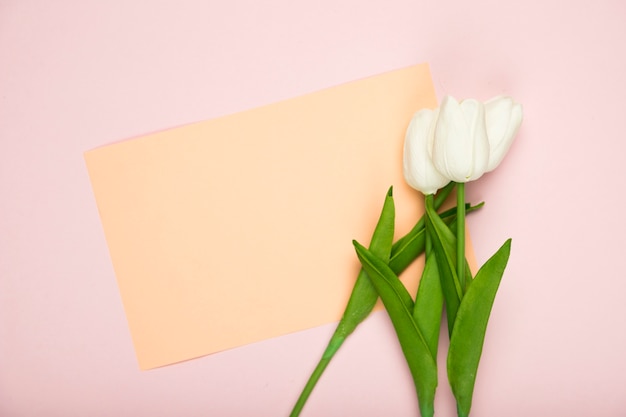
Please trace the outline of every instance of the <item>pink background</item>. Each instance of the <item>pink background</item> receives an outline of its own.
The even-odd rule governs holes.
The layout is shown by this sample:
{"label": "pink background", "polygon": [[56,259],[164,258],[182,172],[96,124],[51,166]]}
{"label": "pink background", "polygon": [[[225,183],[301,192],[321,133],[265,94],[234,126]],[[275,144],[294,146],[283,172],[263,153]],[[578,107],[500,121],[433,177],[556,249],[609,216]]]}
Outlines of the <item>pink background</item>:
{"label": "pink background", "polygon": [[[505,92],[525,105],[525,122],[516,143],[500,168],[469,187],[469,200],[486,200],[487,206],[469,219],[478,260],[482,263],[508,236],[513,238],[512,257],[495,305],[477,381],[473,412],[474,416],[626,416],[626,313],[622,206],[626,94],[626,4],[621,0],[526,1],[476,0],[409,1],[405,0],[231,1],[65,1],[0,0],[0,416],[286,416],[333,330],[333,324],[147,372],[139,371],[82,155],[85,150],[149,132],[227,114],[421,62],[430,62],[437,93],[484,99]],[[411,380],[387,317],[379,311],[360,327],[333,361],[302,416],[416,416],[417,410]],[[454,416],[454,403],[443,378],[437,398],[437,416]]]}

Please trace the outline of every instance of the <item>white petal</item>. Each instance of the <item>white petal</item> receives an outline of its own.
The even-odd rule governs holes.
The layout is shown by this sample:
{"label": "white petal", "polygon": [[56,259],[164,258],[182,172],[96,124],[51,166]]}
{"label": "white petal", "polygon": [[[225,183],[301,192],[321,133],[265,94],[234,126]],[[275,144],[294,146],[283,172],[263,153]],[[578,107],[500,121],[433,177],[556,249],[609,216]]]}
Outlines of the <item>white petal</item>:
{"label": "white petal", "polygon": [[508,151],[514,139],[521,124],[523,116],[522,106],[509,97],[499,96],[489,100],[485,103],[487,130],[490,146],[490,158],[487,171],[491,171],[499,165]]}
{"label": "white petal", "polygon": [[486,171],[488,166],[490,151],[485,120],[485,109],[483,103],[473,99],[469,99],[461,102],[461,107],[465,116],[470,129],[473,147],[471,155],[472,163],[472,171],[467,177],[466,181],[472,181],[481,177]]}
{"label": "white petal", "polygon": [[466,182],[479,178],[486,171],[489,155],[489,148],[484,119],[484,105],[476,100],[465,100],[460,103],[451,97],[444,97],[441,106],[440,115],[436,125],[432,155],[435,166],[443,175],[456,182]]}
{"label": "white petal", "polygon": [[467,156],[471,154],[472,144],[469,127],[467,123],[462,110],[458,101],[452,97],[446,96],[442,101],[440,109],[439,117],[436,124],[432,153],[433,162],[438,171],[451,180],[458,182],[464,182],[466,177],[471,171],[471,158]]}
{"label": "white petal", "polygon": [[438,113],[438,110],[425,109],[416,113],[412,119],[406,132],[403,158],[404,160],[403,169],[405,179],[410,186],[420,191],[425,195],[434,193],[440,188],[446,185],[450,181],[437,171],[432,163],[430,156],[429,147],[432,142],[432,137],[434,133],[434,128]]}

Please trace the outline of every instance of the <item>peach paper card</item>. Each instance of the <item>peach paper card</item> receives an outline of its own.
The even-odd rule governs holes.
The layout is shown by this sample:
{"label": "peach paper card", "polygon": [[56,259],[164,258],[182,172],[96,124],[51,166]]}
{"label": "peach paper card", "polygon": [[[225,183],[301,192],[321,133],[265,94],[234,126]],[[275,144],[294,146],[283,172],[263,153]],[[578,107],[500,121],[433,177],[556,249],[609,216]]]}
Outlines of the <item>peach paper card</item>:
{"label": "peach paper card", "polygon": [[406,233],[421,214],[420,195],[407,187],[402,176],[402,151],[405,128],[416,109],[436,106],[436,99],[427,65],[419,65],[350,83],[229,116],[180,127],[88,151],[85,157],[140,368],[150,369],[339,320],[359,268],[351,240],[368,244],[388,187],[393,185],[398,209],[397,235]]}

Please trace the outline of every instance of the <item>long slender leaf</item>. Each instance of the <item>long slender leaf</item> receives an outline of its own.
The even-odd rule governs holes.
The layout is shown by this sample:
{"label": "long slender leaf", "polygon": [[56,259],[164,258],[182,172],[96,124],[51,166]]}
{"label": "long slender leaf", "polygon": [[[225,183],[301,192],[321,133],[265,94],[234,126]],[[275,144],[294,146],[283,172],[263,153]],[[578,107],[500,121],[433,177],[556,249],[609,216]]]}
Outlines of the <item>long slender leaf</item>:
{"label": "long slender leaf", "polygon": [[[345,310],[343,317],[337,328],[336,333],[345,338],[370,313],[374,306],[378,297],[377,293],[371,282],[367,277],[366,272],[362,269],[359,274]],[[395,207],[392,194],[392,188],[389,188],[379,220],[373,234],[370,244],[370,250],[378,257],[382,259],[389,259],[390,257],[393,239],[395,216]]]}
{"label": "long slender leaf", "polygon": [[436,254],[432,251],[427,258],[425,264],[420,281],[413,311],[413,317],[417,324],[429,348],[432,357],[436,362],[443,305],[443,295],[441,287],[436,258]]}
{"label": "long slender leaf", "polygon": [[431,354],[429,347],[412,315],[412,310],[407,307],[405,299],[411,296],[398,278],[385,262],[373,254],[355,240],[354,244],[357,254],[362,264],[379,295],[387,311],[396,331],[399,341],[413,378],[417,393],[420,410],[422,417],[432,417],[434,413],[434,397],[437,384],[437,374],[436,363]]}
{"label": "long slender leaf", "polygon": [[452,333],[456,316],[463,294],[463,290],[460,285],[457,275],[456,268],[456,239],[454,235],[432,207],[427,200],[426,207],[426,221],[431,232],[431,236],[433,244],[433,250],[436,255],[438,270],[441,282],[441,286],[444,296],[447,315],[448,327],[449,336]]}
{"label": "long slender leaf", "polygon": [[496,294],[510,254],[511,241],[509,238],[502,246],[480,269],[464,297],[458,310],[450,342],[447,361],[447,367],[449,382],[457,402],[458,416],[463,417],[468,416],[470,411],[476,375],[482,351],[488,320]]}
{"label": "long slender leaf", "polygon": [[[289,417],[299,416],[312,391],[335,353],[341,346],[346,338],[371,311],[378,297],[377,293],[365,271],[361,270],[357,278],[343,316],[316,367],[300,395]],[[381,214],[370,243],[372,252],[383,259],[389,259],[394,235],[395,209],[392,193],[392,187],[390,187],[386,195]]]}

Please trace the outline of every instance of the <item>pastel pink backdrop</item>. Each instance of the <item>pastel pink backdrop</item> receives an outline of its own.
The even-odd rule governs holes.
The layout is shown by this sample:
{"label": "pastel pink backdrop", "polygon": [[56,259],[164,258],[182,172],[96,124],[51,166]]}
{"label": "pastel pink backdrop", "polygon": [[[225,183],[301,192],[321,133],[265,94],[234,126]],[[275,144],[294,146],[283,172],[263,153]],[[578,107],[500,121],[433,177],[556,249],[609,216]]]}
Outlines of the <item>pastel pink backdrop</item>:
{"label": "pastel pink backdrop", "polygon": [[[224,115],[416,63],[429,62],[440,97],[444,94],[485,99],[501,93],[512,95],[526,106],[523,129],[499,170],[468,187],[470,201],[486,200],[487,206],[468,220],[478,260],[482,263],[508,236],[513,238],[512,257],[493,310],[475,392],[473,416],[626,416],[626,325],[623,208],[624,127],[626,4],[622,0],[572,1],[421,0],[217,1],[66,1],[0,0],[0,416],[286,416],[335,327],[329,325],[147,372],[139,371],[82,155],[85,150],[157,130]],[[333,361],[302,416],[414,416],[418,412],[410,378],[386,314],[379,311],[360,327]],[[454,402],[443,378],[436,403],[438,416],[454,416]]]}

